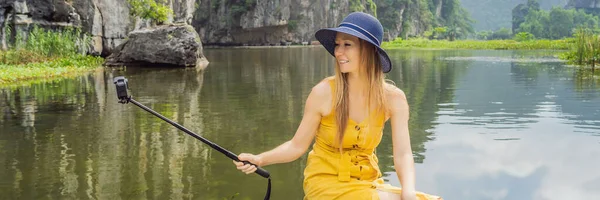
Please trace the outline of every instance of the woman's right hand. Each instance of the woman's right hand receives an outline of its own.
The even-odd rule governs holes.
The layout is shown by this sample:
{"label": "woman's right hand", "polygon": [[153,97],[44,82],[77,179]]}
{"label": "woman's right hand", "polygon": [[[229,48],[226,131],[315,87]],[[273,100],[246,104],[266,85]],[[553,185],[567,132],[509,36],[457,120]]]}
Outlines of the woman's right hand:
{"label": "woman's right hand", "polygon": [[[246,153],[240,153],[242,154],[238,155],[238,159],[241,161],[247,161],[258,166],[258,167],[262,166],[262,161],[260,157],[260,156],[255,155]],[[236,162],[234,159],[233,163],[236,165],[237,169],[247,174],[249,174],[254,173],[257,169],[257,167],[253,165],[249,164],[245,164],[242,162]]]}

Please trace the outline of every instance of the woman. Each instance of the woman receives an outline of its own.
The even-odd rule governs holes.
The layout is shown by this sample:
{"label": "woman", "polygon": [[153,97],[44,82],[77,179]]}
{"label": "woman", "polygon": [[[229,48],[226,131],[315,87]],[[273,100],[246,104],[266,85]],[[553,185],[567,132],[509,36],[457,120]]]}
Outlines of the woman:
{"label": "woman", "polygon": [[[315,138],[313,148],[309,153],[306,168],[304,172],[304,199],[400,199],[404,200],[427,199],[440,199],[434,196],[416,192],[413,155],[411,150],[408,126],[409,110],[405,94],[398,88],[385,82],[384,73],[391,71],[392,65],[386,52],[380,47],[383,34],[383,27],[375,17],[365,13],[355,12],[347,16],[337,28],[322,29],[316,32],[315,36],[331,55],[335,57],[335,76],[326,78],[313,87],[306,101],[304,114],[298,129],[293,138],[272,150],[256,155],[245,153],[239,154],[239,159],[263,166],[294,161],[305,153]],[[395,168],[403,189],[398,188],[384,183],[374,150],[381,141],[384,123],[389,120],[392,126],[393,153]],[[256,170],[255,166],[233,161],[238,169],[248,174]]]}

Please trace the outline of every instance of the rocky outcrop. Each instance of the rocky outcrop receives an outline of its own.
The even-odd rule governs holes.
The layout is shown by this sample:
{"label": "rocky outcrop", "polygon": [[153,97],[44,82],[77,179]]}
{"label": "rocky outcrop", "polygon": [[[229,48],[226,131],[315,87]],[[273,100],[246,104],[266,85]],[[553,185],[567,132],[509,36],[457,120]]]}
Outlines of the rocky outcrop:
{"label": "rocky outcrop", "polygon": [[[406,13],[404,14],[405,18],[403,22],[404,27],[408,27],[408,30],[403,30],[405,35],[402,37],[408,37],[408,36],[412,37],[417,36],[429,29],[432,28],[433,18],[435,13],[427,12],[423,12],[424,9],[429,9],[422,7],[427,5],[418,4],[410,3],[407,6]],[[406,20],[409,20],[407,24]]]}
{"label": "rocky outcrop", "polygon": [[[23,31],[27,31],[34,23],[45,27],[54,28],[70,26],[81,27],[83,31],[89,34],[93,37],[93,43],[91,51],[94,54],[109,55],[115,47],[122,43],[129,32],[142,28],[147,27],[148,23],[143,20],[136,19],[130,16],[129,6],[126,0],[2,0],[0,4],[0,23],[9,20],[8,24],[14,24]],[[175,16],[171,17],[170,22],[183,22],[191,24],[196,1],[194,0],[169,0],[168,4],[174,12]],[[2,18],[6,15],[10,15],[12,17]]]}
{"label": "rocky outcrop", "polygon": [[[319,1],[311,0],[258,0],[241,2],[255,2],[251,4],[234,1],[221,1],[199,0],[199,6],[195,12],[192,24],[201,36],[205,44],[226,45],[230,44],[239,45],[245,44],[254,45],[272,45],[286,42],[295,43],[309,42],[314,40],[314,32],[320,28],[336,26],[353,9],[359,9],[370,14],[377,15],[368,2],[373,2],[368,0],[323,0]],[[356,2],[356,5],[351,5],[351,2]]]}
{"label": "rocky outcrop", "polygon": [[600,16],[600,0],[570,0],[565,8],[569,9],[572,8],[585,10],[587,13],[592,14],[596,16]]}
{"label": "rocky outcrop", "polygon": [[[390,0],[266,0],[164,0],[173,11],[174,15],[170,17],[168,23],[174,22],[191,24],[198,33],[203,43],[209,45],[277,45],[291,43],[309,43],[314,40],[314,33],[320,28],[337,26],[348,13],[355,11],[361,11],[376,15],[384,15],[381,13],[393,13],[384,17],[378,16],[386,28],[386,38],[395,38],[402,33],[406,36],[416,36],[431,28],[436,18],[444,17],[442,8],[448,0],[434,0],[417,3],[413,1]],[[33,23],[53,27],[78,26],[93,37],[92,53],[107,56],[120,44],[125,40],[129,32],[149,27],[148,21],[132,17],[126,0],[2,0],[0,4],[0,23],[9,20],[9,24],[16,24],[17,28],[21,27],[25,32]],[[434,9],[430,11],[429,2]]]}
{"label": "rocky outcrop", "polygon": [[518,31],[517,30],[524,21],[525,23],[525,17],[528,15],[529,11],[529,7],[525,4],[518,4],[512,11],[512,32]]}
{"label": "rocky outcrop", "polygon": [[173,21],[177,23],[184,23],[191,24],[192,22],[194,12],[197,7],[196,8],[197,2],[194,0],[169,0],[169,4],[172,9],[174,14],[175,14]]}
{"label": "rocky outcrop", "polygon": [[106,60],[105,65],[110,66],[134,65],[145,66],[166,66],[189,67],[194,67],[205,68],[208,63],[202,52],[202,44],[198,35],[190,25],[182,24],[170,24],[133,31],[128,35],[128,39],[118,46],[115,50]]}
{"label": "rocky outcrop", "polygon": [[566,8],[589,9],[600,9],[600,0],[570,0],[567,5]]}
{"label": "rocky outcrop", "polygon": [[14,32],[27,32],[33,25],[37,25],[48,28],[75,27],[81,27],[83,31],[93,37],[93,42],[91,50],[91,54],[99,54],[108,55],[112,49],[122,42],[128,33],[133,29],[129,14],[128,6],[126,1],[118,0],[8,0],[0,3],[0,14],[7,16],[4,20],[9,20],[8,24],[14,25]]}

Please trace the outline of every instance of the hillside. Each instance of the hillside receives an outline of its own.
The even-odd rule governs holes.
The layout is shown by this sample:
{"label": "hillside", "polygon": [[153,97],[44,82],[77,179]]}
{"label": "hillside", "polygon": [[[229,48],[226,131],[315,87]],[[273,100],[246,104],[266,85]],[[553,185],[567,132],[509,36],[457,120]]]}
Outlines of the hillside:
{"label": "hillside", "polygon": [[[471,15],[475,21],[474,27],[476,31],[489,30],[496,30],[502,27],[511,28],[512,13],[512,9],[519,4],[528,2],[526,0],[460,0],[462,5]],[[541,8],[545,10],[548,10],[554,6],[565,7],[570,0],[538,0]]]}

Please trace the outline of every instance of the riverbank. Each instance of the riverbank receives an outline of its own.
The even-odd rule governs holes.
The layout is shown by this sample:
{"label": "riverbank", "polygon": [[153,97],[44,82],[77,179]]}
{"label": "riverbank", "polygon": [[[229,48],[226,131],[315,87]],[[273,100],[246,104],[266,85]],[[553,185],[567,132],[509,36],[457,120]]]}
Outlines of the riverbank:
{"label": "riverbank", "polygon": [[[0,87],[4,87],[14,85],[22,85],[32,81],[46,81],[52,79],[56,79],[78,75],[84,72],[93,70],[101,66],[105,59],[99,57],[86,55],[88,45],[91,41],[90,36],[82,33],[80,29],[70,27],[54,31],[46,30],[35,25],[28,33],[17,32],[14,41],[9,42],[6,50],[0,50]],[[10,29],[7,29],[7,35],[11,35]]]}
{"label": "riverbank", "polygon": [[[8,51],[0,51],[0,88],[11,85],[26,84],[32,81],[45,81],[58,78],[74,76],[101,67],[104,59],[100,57],[88,56],[72,53],[68,55],[54,56],[40,55],[37,51],[21,50],[10,50]],[[477,40],[464,40],[452,41],[442,40],[412,39],[406,40],[396,39],[398,40],[383,43],[382,47],[386,49],[462,49],[485,50],[569,50],[573,43],[573,39],[557,40],[534,40],[521,42],[513,40],[489,40],[485,41]],[[220,49],[235,48],[250,49],[273,48],[322,48],[316,42],[305,45],[258,46],[205,46],[204,49]],[[69,46],[75,46],[73,43]]]}
{"label": "riverbank", "polygon": [[569,50],[574,43],[574,39],[552,40],[531,40],[527,41],[505,40],[458,40],[454,41],[442,40],[414,39],[404,40],[399,39],[392,41],[383,43],[382,47],[388,49],[461,49],[484,50]]}
{"label": "riverbank", "polygon": [[[405,40],[399,39],[392,41],[383,42],[382,47],[386,49],[443,49],[488,50],[569,50],[574,43],[574,39],[552,40],[531,40],[527,41],[505,40],[458,40],[454,41],[442,40],[433,40],[418,38]],[[322,47],[318,41],[314,41],[309,44],[272,45],[255,45],[229,46],[207,45],[202,48],[206,49],[253,49],[276,48],[307,48]]]}
{"label": "riverbank", "polygon": [[[4,62],[0,62],[0,87],[7,87],[26,84],[32,82],[49,81],[55,79],[66,78],[76,76],[86,72],[92,71],[102,66],[104,59],[100,57],[88,56],[74,56],[70,57],[53,58],[40,62],[34,62],[15,64],[7,64]],[[0,52],[1,55],[4,52]]]}
{"label": "riverbank", "polygon": [[256,49],[275,48],[308,48],[321,47],[321,45],[319,44],[313,44],[305,45],[297,44],[294,44],[290,45],[252,45],[232,46],[225,46],[209,45],[203,46],[203,49]]}

